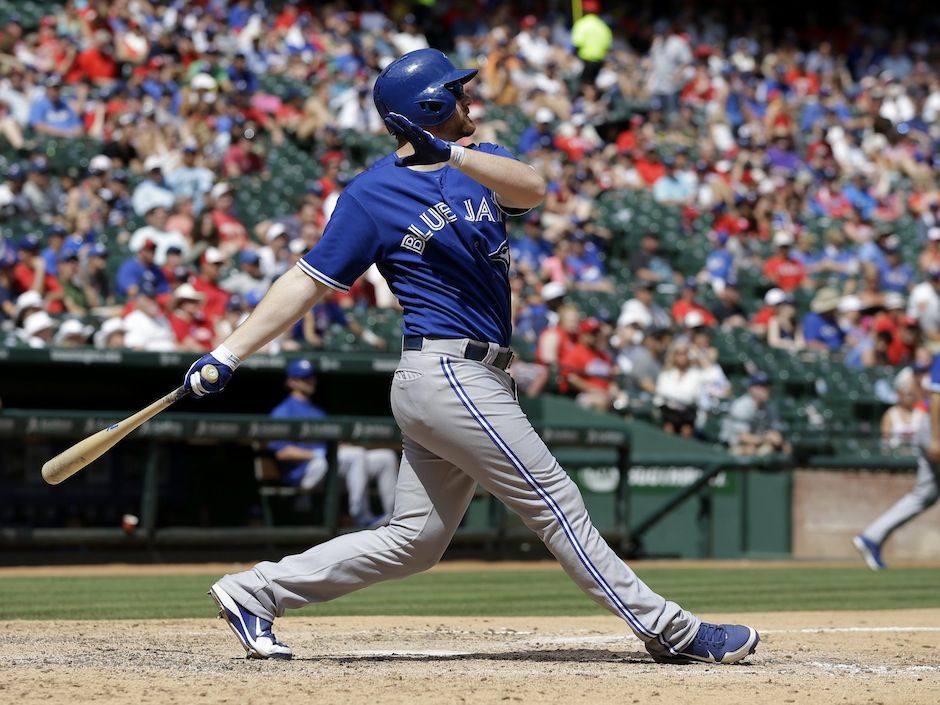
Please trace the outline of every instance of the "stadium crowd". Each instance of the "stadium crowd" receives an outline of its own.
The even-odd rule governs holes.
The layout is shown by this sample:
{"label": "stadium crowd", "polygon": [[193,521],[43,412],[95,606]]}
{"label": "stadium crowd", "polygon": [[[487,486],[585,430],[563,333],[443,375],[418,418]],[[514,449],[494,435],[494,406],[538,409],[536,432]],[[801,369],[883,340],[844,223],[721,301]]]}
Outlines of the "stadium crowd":
{"label": "stadium crowd", "polygon": [[[393,13],[382,3],[254,3],[244,0],[166,3],[68,0],[30,27],[14,16],[0,33],[0,137],[6,164],[0,189],[0,315],[9,345],[209,351],[240,323],[272,282],[316,242],[344,185],[364,164],[343,137],[385,133],[371,102],[371,85],[379,70],[398,54],[431,44],[452,52],[459,64],[481,68],[472,90],[478,141],[501,141],[547,176],[551,186],[545,205],[512,225],[512,290],[520,361],[513,369],[525,394],[553,388],[595,409],[622,408],[639,396],[658,406],[666,429],[692,436],[709,410],[735,396],[710,338],[716,330],[742,329],[793,355],[831,355],[852,368],[890,366],[918,373],[940,346],[940,87],[935,36],[894,34],[861,19],[822,40],[810,25],[774,36],[756,19],[731,23],[720,11],[676,13],[671,21],[640,17],[588,0],[574,28],[564,5],[521,16],[504,3],[446,2]],[[269,347],[268,352],[324,347],[340,331],[374,350],[396,344],[360,322],[358,310],[396,306],[374,269],[347,294],[335,294]],[[268,183],[272,150],[316,151],[319,171],[279,213],[249,223],[239,191],[248,180]],[[50,141],[84,140],[100,147],[87,164],[56,172],[44,147]],[[635,233],[639,206],[670,218]],[[6,226],[15,219],[33,226],[15,238]],[[753,370],[747,394],[760,387],[767,371]],[[287,91],[267,91],[265,78],[286,80]],[[699,259],[681,258],[684,243],[697,243]],[[624,229],[636,235],[626,250]]]}

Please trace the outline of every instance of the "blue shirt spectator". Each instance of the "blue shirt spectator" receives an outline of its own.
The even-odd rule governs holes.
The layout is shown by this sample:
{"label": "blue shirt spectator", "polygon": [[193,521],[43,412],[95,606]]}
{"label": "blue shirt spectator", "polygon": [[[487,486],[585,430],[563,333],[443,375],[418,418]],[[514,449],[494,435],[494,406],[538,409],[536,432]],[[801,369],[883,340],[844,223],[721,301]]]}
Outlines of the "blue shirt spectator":
{"label": "blue shirt spectator", "polygon": [[196,147],[186,147],[183,151],[183,164],[172,171],[166,178],[166,184],[172,191],[176,199],[187,198],[192,200],[195,214],[201,213],[204,205],[204,197],[211,189],[215,181],[215,175],[211,170],[197,165],[195,160],[197,151]]}
{"label": "blue shirt spectator", "polygon": [[82,123],[78,116],[75,112],[62,97],[60,88],[56,79],[52,79],[47,85],[45,93],[34,101],[30,109],[29,124],[36,132],[52,136],[61,136],[74,137],[80,135],[82,131]]}
{"label": "blue shirt spectator", "polygon": [[132,297],[136,295],[144,281],[149,281],[153,286],[157,294],[169,293],[169,286],[163,271],[153,262],[156,249],[156,244],[151,242],[143,246],[136,258],[126,260],[118,270],[116,277],[116,285],[117,293],[122,297]]}
{"label": "blue shirt spectator", "polygon": [[914,274],[912,269],[900,260],[899,254],[895,251],[888,253],[887,260],[879,270],[879,286],[882,292],[896,292],[900,294],[907,294],[914,282]]}
{"label": "blue shirt spectator", "polygon": [[804,316],[803,325],[804,338],[808,344],[812,342],[817,342],[832,350],[839,350],[843,343],[844,335],[834,317],[826,317],[811,311]]}

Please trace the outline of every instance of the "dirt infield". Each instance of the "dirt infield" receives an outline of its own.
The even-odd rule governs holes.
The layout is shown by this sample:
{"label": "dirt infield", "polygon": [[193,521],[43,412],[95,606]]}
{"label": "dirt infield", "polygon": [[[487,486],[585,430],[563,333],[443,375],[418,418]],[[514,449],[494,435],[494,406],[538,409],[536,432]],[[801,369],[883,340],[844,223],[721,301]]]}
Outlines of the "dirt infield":
{"label": "dirt infield", "polygon": [[[294,617],[280,621],[278,635],[292,646],[298,658],[290,662],[247,661],[227,627],[218,620],[71,622],[3,622],[0,643],[0,702],[193,703],[302,702],[393,705],[411,703],[642,703],[705,702],[712,695],[726,705],[762,703],[940,703],[940,609],[861,612],[748,614],[740,616],[763,631],[763,644],[747,664],[732,666],[667,666],[652,664],[639,642],[624,633],[623,623],[614,617],[572,618]],[[735,615],[709,615],[714,619],[735,620]]]}

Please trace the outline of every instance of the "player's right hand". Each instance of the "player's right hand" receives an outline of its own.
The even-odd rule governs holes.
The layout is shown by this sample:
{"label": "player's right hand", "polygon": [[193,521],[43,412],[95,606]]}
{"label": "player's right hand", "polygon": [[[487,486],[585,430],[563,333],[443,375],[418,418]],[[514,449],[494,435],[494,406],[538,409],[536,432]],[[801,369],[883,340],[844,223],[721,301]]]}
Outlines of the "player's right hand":
{"label": "player's right hand", "polygon": [[[219,346],[211,353],[202,356],[190,367],[185,376],[183,387],[197,397],[220,392],[231,378],[240,360],[223,346]],[[210,367],[215,368],[215,373],[206,369]]]}

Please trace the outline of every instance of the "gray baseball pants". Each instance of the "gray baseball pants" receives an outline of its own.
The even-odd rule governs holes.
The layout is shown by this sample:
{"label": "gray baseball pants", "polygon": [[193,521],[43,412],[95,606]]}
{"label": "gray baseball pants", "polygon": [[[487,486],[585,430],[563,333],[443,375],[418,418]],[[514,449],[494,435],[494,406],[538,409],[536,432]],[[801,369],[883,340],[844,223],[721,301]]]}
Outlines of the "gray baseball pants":
{"label": "gray baseball pants", "polygon": [[932,463],[925,457],[922,450],[918,458],[918,465],[915,488],[899,500],[864,530],[862,536],[879,545],[887,539],[892,532],[924,511],[935,503],[940,495],[940,464]]}
{"label": "gray baseball pants", "polygon": [[391,398],[394,415],[405,436],[393,516],[386,527],[344,535],[277,562],[261,562],[248,571],[224,576],[219,583],[233,598],[254,614],[272,620],[290,608],[330,600],[381,581],[400,578],[428,569],[437,564],[459,524],[479,483],[512,510],[539,536],[577,585],[594,601],[623,619],[649,651],[667,654],[682,650],[696,634],[700,623],[696,617],[653,591],[613,552],[592,524],[578,489],[552,455],[520,409],[510,375],[486,363],[499,352],[494,344],[484,362],[462,359],[466,340],[425,340],[423,350],[404,352],[393,381]]}

